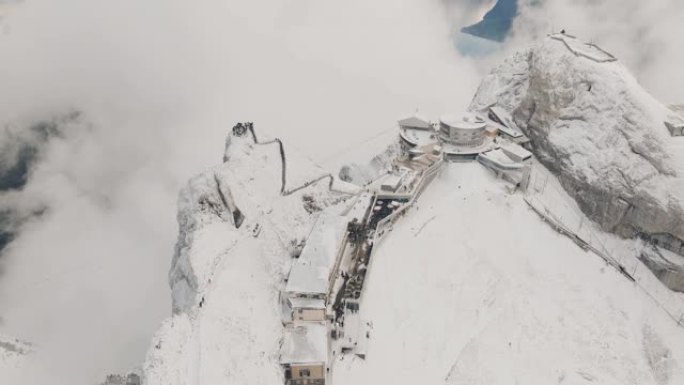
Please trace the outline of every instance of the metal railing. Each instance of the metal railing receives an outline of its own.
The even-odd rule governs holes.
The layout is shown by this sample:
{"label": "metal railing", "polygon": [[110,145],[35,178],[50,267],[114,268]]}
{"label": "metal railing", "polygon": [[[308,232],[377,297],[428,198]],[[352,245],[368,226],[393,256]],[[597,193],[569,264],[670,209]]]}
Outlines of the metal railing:
{"label": "metal railing", "polygon": [[[538,168],[534,175],[533,181],[524,198],[527,204],[548,224],[558,232],[570,238],[582,248],[589,251],[598,256],[623,276],[631,281],[653,301],[655,305],[664,311],[666,315],[680,326],[684,328],[684,302],[680,296],[665,286],[645,264],[637,256],[619,252],[616,248],[610,250],[606,243],[606,239],[602,239],[598,230],[594,229],[594,224],[587,220],[582,213],[576,212],[564,199],[568,194],[549,183],[550,177],[549,171],[539,172]],[[553,210],[549,206],[559,207],[566,206],[565,218]],[[568,213],[574,213],[575,218],[568,218]],[[549,201],[554,205],[544,204]],[[573,222],[577,223],[575,225],[569,224]]]}
{"label": "metal railing", "polygon": [[[277,143],[281,160],[281,195],[288,196],[296,192],[306,188],[318,182],[329,178],[328,189],[333,191],[334,176],[330,173],[326,173],[310,180],[295,188],[287,189],[287,160],[283,142],[278,138],[267,141],[259,141],[255,132],[254,126],[252,122],[247,122],[245,123],[239,123],[233,127],[233,133],[236,135],[241,135],[248,131],[250,132],[253,142],[258,145],[268,145]],[[339,192],[346,193],[343,191],[336,191]]]}

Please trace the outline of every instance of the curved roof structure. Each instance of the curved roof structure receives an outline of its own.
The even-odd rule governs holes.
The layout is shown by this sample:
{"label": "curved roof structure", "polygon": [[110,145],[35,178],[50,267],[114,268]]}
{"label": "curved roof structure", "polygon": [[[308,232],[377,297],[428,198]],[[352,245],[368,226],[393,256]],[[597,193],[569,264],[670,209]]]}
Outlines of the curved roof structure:
{"label": "curved roof structure", "polygon": [[440,122],[450,127],[456,128],[464,130],[477,130],[482,129],[487,125],[484,119],[474,114],[470,113],[464,113],[459,115],[444,115],[440,117]]}

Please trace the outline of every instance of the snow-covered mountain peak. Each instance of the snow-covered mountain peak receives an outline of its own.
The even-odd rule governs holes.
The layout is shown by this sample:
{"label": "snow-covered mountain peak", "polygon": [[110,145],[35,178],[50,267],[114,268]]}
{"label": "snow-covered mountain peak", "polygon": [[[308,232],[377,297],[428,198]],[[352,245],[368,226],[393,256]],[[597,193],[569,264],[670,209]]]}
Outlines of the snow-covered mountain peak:
{"label": "snow-covered mountain peak", "polygon": [[671,135],[665,123],[672,120],[673,112],[649,94],[621,63],[600,48],[568,35],[558,34],[549,37],[524,52],[516,53],[484,79],[470,107],[478,111],[492,104],[498,104],[513,114],[516,122],[532,140],[535,154],[543,164],[558,175],[564,187],[578,202],[583,211],[606,229],[627,237],[638,236],[655,241],[676,252],[683,254],[684,225],[684,137]]}

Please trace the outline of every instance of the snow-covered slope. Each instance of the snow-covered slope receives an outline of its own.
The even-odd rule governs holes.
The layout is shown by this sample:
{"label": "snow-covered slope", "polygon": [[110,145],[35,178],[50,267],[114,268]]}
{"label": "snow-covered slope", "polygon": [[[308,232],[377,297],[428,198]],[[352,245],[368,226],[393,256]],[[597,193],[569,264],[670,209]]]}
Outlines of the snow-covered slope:
{"label": "snow-covered slope", "polygon": [[[515,54],[484,79],[470,107],[479,110],[495,102],[513,113],[515,120],[533,141],[535,155],[550,169],[558,175],[564,187],[578,202],[583,211],[605,229],[627,237],[638,235],[654,239],[674,251],[683,253],[684,224],[684,137],[671,137],[663,122],[672,112],[646,92],[620,62],[598,62],[574,53],[560,40],[550,37],[526,51]],[[569,37],[563,37],[578,47],[583,47],[582,43]]]}
{"label": "snow-covered slope", "polygon": [[375,256],[360,317],[373,323],[366,361],[350,356],[334,361],[333,376],[335,385],[388,383],[401,384],[641,384],[678,384],[683,382],[684,332],[643,292],[593,254],[582,250],[568,239],[556,233],[527,207],[521,194],[509,195],[503,185],[478,164],[449,164],[421,197],[417,205],[384,240]]}
{"label": "snow-covered slope", "polygon": [[[449,164],[408,213],[377,246],[361,308],[361,319],[372,323],[366,361],[353,355],[337,356],[331,368],[333,384],[419,383],[480,384],[676,384],[683,382],[684,332],[648,295],[597,257],[551,229],[526,205],[521,194],[510,195],[504,184],[477,163]],[[227,164],[202,175],[225,172],[234,177],[231,193],[247,219],[237,231],[230,220],[208,210],[212,186],[191,182],[181,201],[181,216],[189,207],[194,224],[190,245],[176,257],[192,266],[198,286],[193,297],[162,325],[151,345],[145,367],[145,384],[190,384],[237,383],[278,384],[283,382],[277,355],[281,330],[277,297],[292,249],[287,234],[295,238],[305,236],[314,219],[297,199],[278,197],[278,169],[272,175],[270,154],[246,142],[240,142],[240,156],[231,156]],[[329,204],[338,197],[318,188],[319,202]],[[681,305],[681,296],[672,300]]]}

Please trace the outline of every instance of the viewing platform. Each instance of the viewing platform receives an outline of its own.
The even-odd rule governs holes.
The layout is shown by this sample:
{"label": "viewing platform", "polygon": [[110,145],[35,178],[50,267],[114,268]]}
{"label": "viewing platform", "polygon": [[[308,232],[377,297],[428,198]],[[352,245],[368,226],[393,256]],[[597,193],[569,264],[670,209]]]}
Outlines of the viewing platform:
{"label": "viewing platform", "polygon": [[600,63],[613,62],[617,61],[617,58],[593,43],[587,43],[583,42],[576,37],[572,35],[562,32],[560,33],[555,33],[548,36],[553,39],[562,42],[566,47],[570,51],[577,56],[586,58],[593,61]]}

